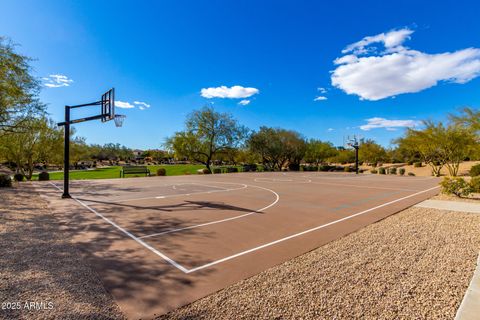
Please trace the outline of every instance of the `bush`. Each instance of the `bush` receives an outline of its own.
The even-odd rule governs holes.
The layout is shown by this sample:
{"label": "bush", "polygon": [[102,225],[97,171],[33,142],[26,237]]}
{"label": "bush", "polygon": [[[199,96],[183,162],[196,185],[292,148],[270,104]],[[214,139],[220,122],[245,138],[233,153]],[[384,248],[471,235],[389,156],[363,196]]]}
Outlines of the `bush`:
{"label": "bush", "polygon": [[197,172],[200,174],[211,174],[211,171],[207,168],[202,168],[204,169],[199,169]]}
{"label": "bush", "polygon": [[408,176],[414,176],[416,175],[412,172],[408,172]]}
{"label": "bush", "polygon": [[51,180],[49,178],[49,173],[46,171],[42,171],[38,176],[38,180],[41,181],[47,181]]}
{"label": "bush", "polygon": [[166,176],[166,169],[164,168],[158,168],[156,173],[158,177],[159,176]]}
{"label": "bush", "polygon": [[18,182],[20,182],[24,180],[24,175],[20,173],[16,173],[14,176],[14,180]]}
{"label": "bush", "polygon": [[442,188],[442,192],[446,194],[452,194],[458,197],[465,197],[469,195],[473,192],[471,185],[462,178],[458,177],[449,178],[451,177],[445,177],[443,181],[440,184]]}
{"label": "bush", "polygon": [[246,172],[256,172],[257,170],[257,164],[253,163],[255,164],[247,164],[243,165],[243,171]]}
{"label": "bush", "polygon": [[327,172],[328,171],[334,167],[327,165],[322,165],[319,167],[319,171]]}
{"label": "bush", "polygon": [[238,172],[238,168],[236,167],[227,167],[226,170],[227,173],[231,173]]}
{"label": "bush", "polygon": [[399,170],[399,174],[402,176],[405,175],[405,168],[400,168]]}
{"label": "bush", "polygon": [[414,165],[415,168],[420,167],[422,167],[422,162],[415,162]]}
{"label": "bush", "polygon": [[352,171],[350,167],[349,166],[345,166],[347,167],[344,167],[344,172],[351,172]]}
{"label": "bush", "polygon": [[288,166],[288,170],[291,171],[300,171],[300,165],[297,163],[290,163]]}
{"label": "bush", "polygon": [[220,168],[214,168],[213,171],[214,174],[221,174],[222,173]]}
{"label": "bush", "polygon": [[0,187],[12,187],[12,181],[9,175],[5,174],[0,174]]}
{"label": "bush", "polygon": [[397,173],[397,168],[393,167],[391,168],[389,168],[389,174],[396,175]]}
{"label": "bush", "polygon": [[480,177],[473,177],[470,182],[470,187],[471,185],[472,192],[479,193],[480,193]]}
{"label": "bush", "polygon": [[475,177],[480,175],[480,164],[479,164],[472,166],[469,172],[469,174],[471,177]]}
{"label": "bush", "polygon": [[413,165],[414,163],[414,161],[410,160],[407,162],[407,165]]}
{"label": "bush", "polygon": [[376,174],[379,172],[375,169],[371,169],[370,171],[372,174]]}
{"label": "bush", "polygon": [[384,174],[382,175],[386,174],[386,169],[383,167],[379,167],[378,169],[378,173],[380,174]]}

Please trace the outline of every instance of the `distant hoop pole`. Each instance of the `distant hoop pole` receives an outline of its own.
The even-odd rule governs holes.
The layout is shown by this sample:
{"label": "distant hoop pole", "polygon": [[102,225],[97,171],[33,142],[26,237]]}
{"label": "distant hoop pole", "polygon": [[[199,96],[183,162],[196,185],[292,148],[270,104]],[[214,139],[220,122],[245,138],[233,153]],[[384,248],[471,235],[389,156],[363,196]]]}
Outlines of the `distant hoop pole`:
{"label": "distant hoop pole", "polygon": [[359,174],[359,159],[358,155],[359,151],[359,146],[360,145],[357,144],[353,145],[354,150],[355,148],[355,170],[356,174]]}

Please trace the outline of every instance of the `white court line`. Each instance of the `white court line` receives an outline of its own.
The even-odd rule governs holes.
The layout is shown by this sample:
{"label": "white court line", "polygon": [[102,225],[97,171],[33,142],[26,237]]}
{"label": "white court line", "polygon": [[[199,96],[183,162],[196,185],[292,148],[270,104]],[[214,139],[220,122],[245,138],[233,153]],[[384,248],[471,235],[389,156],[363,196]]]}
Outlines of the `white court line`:
{"label": "white court line", "polygon": [[205,226],[221,223],[242,218],[266,210],[274,205],[278,202],[280,198],[278,194],[274,191],[270,189],[257,186],[249,186],[254,187],[266,190],[272,192],[276,197],[275,201],[267,206],[252,212],[229,218],[218,220],[192,226],[174,229],[161,232],[147,235],[139,237],[141,239],[146,238],[163,235],[176,232],[192,229]]}
{"label": "white court line", "polygon": [[436,189],[440,187],[438,186],[432,188],[415,193],[383,204],[348,216],[325,224],[291,235],[269,243],[238,253],[215,261],[206,264],[198,267],[193,268],[188,270],[187,273],[191,273],[226,261],[230,260],[249,253],[271,246],[290,239],[324,228],[343,221],[351,219],[369,212],[383,207],[415,196]]}
{"label": "white court line", "polygon": [[[72,196],[73,201],[74,200],[87,209],[92,212],[96,215],[104,220],[126,235],[154,253],[162,258],[173,266],[185,273],[189,273],[189,270],[178,263],[161,252],[146,243],[137,237],[115,223],[81,201],[76,198]],[[62,192],[63,190],[51,182],[49,183]]]}
{"label": "white court line", "polygon": [[[371,180],[371,178],[381,177],[385,181],[405,181],[409,179],[412,181],[422,181],[434,179],[437,177],[429,177],[421,178],[417,177],[399,176],[392,177],[392,175],[367,174],[355,175],[338,176],[334,177],[330,177],[326,174],[321,174],[316,175],[314,174],[304,175],[305,178],[314,178],[330,180],[341,180],[350,179],[361,180],[365,179],[367,180]],[[390,179],[384,179],[388,177]]]}
{"label": "white court line", "polygon": [[305,183],[309,183],[313,181],[311,179],[307,179],[302,181],[301,180],[285,179],[267,178],[255,178],[254,181],[257,182],[273,182],[271,183],[278,182],[286,182]]}
{"label": "white court line", "polygon": [[337,186],[354,187],[358,188],[377,189],[389,190],[398,191],[408,191],[412,192],[419,191],[414,189],[394,188],[382,187],[366,186],[354,185],[338,183],[320,182],[311,182],[311,184],[328,185]]}
{"label": "white court line", "polygon": [[[72,197],[72,198],[84,207],[91,211],[140,244],[153,252],[178,269],[187,274],[227,261],[252,252],[268,247],[293,238],[315,231],[340,222],[345,221],[383,207],[418,195],[439,188],[439,186],[437,186],[388,202],[383,204],[348,216],[310,229],[294,234],[260,246],[214,261],[201,266],[190,269],[184,267],[167,256],[149,245],[140,239],[116,224],[76,198]],[[49,183],[62,192],[62,189],[51,182]],[[258,188],[267,189],[262,187],[254,186]]]}
{"label": "white court line", "polygon": [[[111,201],[109,202],[113,204],[117,203],[121,203],[140,200],[154,199],[175,198],[173,197],[187,196],[201,194],[213,193],[218,192],[223,192],[234,191],[244,189],[248,187],[246,184],[234,183],[225,183],[228,184],[237,185],[241,185],[243,186],[239,188],[227,189],[226,188],[219,190],[213,190],[196,192],[184,193],[168,195],[160,196],[155,196],[127,199],[115,201]],[[200,185],[202,184],[195,183],[195,184]],[[217,183],[223,183],[221,182],[214,182]]]}

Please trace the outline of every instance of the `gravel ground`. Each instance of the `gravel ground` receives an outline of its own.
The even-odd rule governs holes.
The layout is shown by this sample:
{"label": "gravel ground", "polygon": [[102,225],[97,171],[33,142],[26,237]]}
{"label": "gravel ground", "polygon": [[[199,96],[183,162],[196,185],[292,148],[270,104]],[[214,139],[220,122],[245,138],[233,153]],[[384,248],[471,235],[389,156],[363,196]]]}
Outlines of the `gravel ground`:
{"label": "gravel ground", "polygon": [[[79,251],[70,243],[68,234],[62,231],[54,216],[48,210],[45,202],[25,182],[21,185],[11,189],[0,189],[0,253],[0,302],[3,306],[0,310],[0,319],[124,319],[123,315],[110,295],[104,288],[97,275],[81,258]],[[11,310],[15,307],[21,309]]]}
{"label": "gravel ground", "polygon": [[282,264],[161,317],[157,319],[359,319],[452,319],[462,299],[473,273],[480,248],[480,215],[458,213],[413,207],[304,255]]}
{"label": "gravel ground", "polygon": [[452,195],[448,195],[441,193],[440,194],[431,198],[433,200],[439,200],[452,201],[467,202],[480,204],[480,194],[476,193],[471,195],[467,197],[459,197]]}

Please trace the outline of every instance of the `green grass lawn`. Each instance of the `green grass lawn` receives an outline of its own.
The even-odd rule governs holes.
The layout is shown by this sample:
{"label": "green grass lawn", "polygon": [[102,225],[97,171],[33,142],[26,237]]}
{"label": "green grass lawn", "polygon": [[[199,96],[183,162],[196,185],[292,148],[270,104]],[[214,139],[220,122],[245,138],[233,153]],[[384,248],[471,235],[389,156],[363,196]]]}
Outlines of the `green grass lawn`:
{"label": "green grass lawn", "polygon": [[[120,174],[121,166],[113,166],[111,167],[99,168],[92,170],[70,171],[70,180],[95,179],[104,179],[119,178]],[[189,174],[196,174],[198,169],[204,168],[204,165],[186,165],[155,165],[147,166],[149,169],[152,175],[156,175],[157,168],[165,168],[167,176],[171,176]],[[50,172],[50,180],[63,180],[63,172]],[[138,175],[130,174],[125,177],[140,177],[145,175]],[[31,180],[38,180],[38,174],[34,174]]]}

